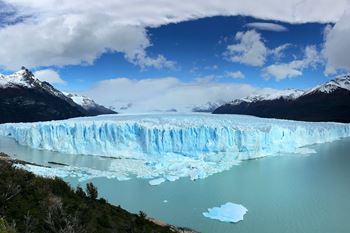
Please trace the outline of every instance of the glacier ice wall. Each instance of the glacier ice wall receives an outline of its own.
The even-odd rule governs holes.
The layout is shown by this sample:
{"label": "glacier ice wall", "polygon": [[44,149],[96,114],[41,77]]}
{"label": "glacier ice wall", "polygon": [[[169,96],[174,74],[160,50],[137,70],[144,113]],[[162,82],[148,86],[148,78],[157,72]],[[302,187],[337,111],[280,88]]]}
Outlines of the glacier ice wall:
{"label": "glacier ice wall", "polygon": [[5,124],[0,125],[0,136],[11,137],[21,144],[32,148],[62,152],[62,156],[69,154],[81,154],[114,157],[119,159],[111,159],[109,167],[102,170],[92,169],[83,164],[76,166],[44,168],[26,165],[21,167],[40,175],[53,175],[61,177],[81,177],[78,179],[89,179],[102,176],[109,178],[128,179],[130,175],[148,179],[151,185],[158,185],[165,181],[174,181],[182,177],[189,177],[193,180],[203,178],[228,169],[237,164],[242,160],[273,155],[280,153],[309,153],[310,149],[303,147],[311,144],[327,142],[350,136],[350,124],[330,123],[312,123],[260,118],[234,115],[199,114],[152,114],[130,115],[113,115],[46,122]]}
{"label": "glacier ice wall", "polygon": [[272,155],[279,153],[298,153],[302,151],[301,147],[317,143],[327,142],[350,136],[350,125],[338,123],[316,123],[257,118],[248,116],[229,115],[193,114],[172,114],[114,115],[73,119],[47,122],[4,124],[0,125],[0,135],[11,137],[21,144],[36,148],[74,154],[83,154],[121,158],[157,159],[169,156],[180,156],[213,161],[221,156],[227,156],[235,160],[242,160]]}

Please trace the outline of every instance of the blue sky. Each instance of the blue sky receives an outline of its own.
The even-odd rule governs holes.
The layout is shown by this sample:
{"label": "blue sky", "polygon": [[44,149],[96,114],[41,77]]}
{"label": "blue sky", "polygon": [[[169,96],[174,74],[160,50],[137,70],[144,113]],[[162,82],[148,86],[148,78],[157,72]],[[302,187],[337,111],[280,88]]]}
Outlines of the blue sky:
{"label": "blue sky", "polygon": [[218,16],[171,24],[155,28],[147,28],[152,46],[147,49],[149,55],[162,54],[168,59],[176,63],[174,67],[157,69],[153,67],[143,68],[126,61],[122,53],[108,52],[97,58],[93,65],[82,65],[66,66],[62,68],[48,67],[57,71],[68,84],[58,86],[61,88],[73,91],[86,89],[94,85],[96,81],[121,77],[136,79],[168,77],[176,77],[185,82],[192,81],[197,78],[212,76],[224,76],[225,72],[231,72],[240,71],[245,75],[245,79],[233,79],[229,77],[217,78],[218,82],[230,82],[247,83],[262,87],[285,88],[308,88],[323,82],[329,78],[324,75],[324,66],[322,65],[305,70],[301,76],[278,81],[273,78],[267,80],[262,77],[262,69],[276,61],[273,57],[269,57],[265,65],[260,67],[256,67],[236,62],[227,61],[223,55],[227,46],[236,42],[234,38],[237,32],[244,32],[250,29],[246,25],[253,22],[266,22],[282,25],[288,30],[280,32],[255,29],[257,33],[260,33],[266,46],[270,48],[274,48],[287,43],[292,45],[284,53],[282,58],[278,62],[282,63],[291,61],[295,58],[302,58],[305,46],[314,45],[321,49],[323,42],[323,35],[326,24],[317,23],[293,24],[255,19],[250,17],[234,16],[228,17]]}
{"label": "blue sky", "polygon": [[[104,104],[118,108],[128,105],[141,106],[150,105],[150,108],[166,110],[175,105],[204,105],[210,102],[223,102],[248,95],[289,88],[306,89],[322,83],[340,74],[348,72],[350,67],[347,57],[350,47],[346,39],[350,34],[349,15],[346,10],[350,5],[350,0],[341,0],[335,7],[328,1],[318,1],[308,0],[302,1],[288,0],[280,7],[279,1],[269,0],[257,3],[251,0],[234,2],[222,0],[215,3],[205,0],[200,3],[191,0],[174,3],[166,3],[160,0],[142,1],[135,5],[133,1],[103,0],[100,4],[94,3],[86,6],[83,1],[46,1],[0,0],[0,41],[4,44],[0,48],[0,73],[9,74],[23,65],[33,70],[39,79],[48,81],[61,90],[85,94]],[[164,98],[163,102],[156,100]]]}

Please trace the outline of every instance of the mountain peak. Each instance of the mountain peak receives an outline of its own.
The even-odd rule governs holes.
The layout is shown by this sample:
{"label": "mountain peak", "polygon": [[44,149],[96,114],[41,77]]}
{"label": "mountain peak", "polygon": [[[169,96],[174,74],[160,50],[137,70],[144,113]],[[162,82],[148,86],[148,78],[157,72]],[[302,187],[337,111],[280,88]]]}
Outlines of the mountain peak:
{"label": "mountain peak", "polygon": [[22,66],[20,70],[14,73],[16,74],[28,77],[34,77],[33,73],[28,69],[26,67]]}
{"label": "mountain peak", "polygon": [[36,84],[41,84],[41,82],[37,79],[36,79],[31,71],[24,67],[23,66],[20,70],[12,74],[8,75],[4,75],[0,74],[0,88],[15,87],[23,87],[32,88],[36,86]]}
{"label": "mountain peak", "polygon": [[350,91],[350,74],[344,74],[346,75],[341,75],[336,77],[336,78],[329,81],[321,85],[319,85],[311,89],[304,94],[306,95],[317,92],[326,93],[330,93],[340,88],[345,89]]}
{"label": "mountain peak", "polygon": [[293,89],[286,89],[284,90],[280,90],[269,93],[260,94],[256,95],[250,95],[250,96],[239,99],[237,99],[231,102],[230,104],[237,105],[244,102],[249,103],[253,103],[258,101],[273,100],[279,99],[282,98],[288,100],[293,100],[304,94],[304,91],[303,90]]}
{"label": "mountain peak", "polygon": [[1,75],[0,78],[0,87],[4,88],[11,87],[17,87],[19,86],[31,88],[30,82],[28,82],[28,77],[22,70],[10,75]]}
{"label": "mountain peak", "polygon": [[85,96],[71,93],[63,92],[62,92],[65,96],[69,98],[74,102],[84,108],[89,114],[90,115],[110,114],[114,114],[118,112],[116,112],[103,106],[98,104],[93,100]]}
{"label": "mountain peak", "polygon": [[56,89],[50,84],[46,82],[43,82],[36,78],[32,72],[28,69],[24,67],[23,66],[20,70],[12,74],[8,75],[1,75],[0,73],[0,89],[14,88],[18,89],[19,88],[23,88],[32,89],[38,91],[42,91],[50,94],[65,100],[71,101],[69,97],[68,99],[66,96]]}
{"label": "mountain peak", "polygon": [[296,90],[291,90],[275,91],[266,95],[252,96],[237,100],[219,107],[212,113],[219,114],[239,114],[250,115],[267,118],[277,118],[293,120],[312,121],[328,121],[350,123],[350,74],[345,75],[339,76],[321,85],[317,86],[302,94],[304,91]]}

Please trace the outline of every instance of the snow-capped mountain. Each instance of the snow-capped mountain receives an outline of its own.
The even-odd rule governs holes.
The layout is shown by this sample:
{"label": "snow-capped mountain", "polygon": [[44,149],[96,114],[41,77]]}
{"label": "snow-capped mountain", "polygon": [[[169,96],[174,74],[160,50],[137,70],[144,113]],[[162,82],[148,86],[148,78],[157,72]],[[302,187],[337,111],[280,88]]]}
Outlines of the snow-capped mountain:
{"label": "snow-capped mountain", "polygon": [[283,99],[290,100],[294,100],[299,97],[305,93],[303,90],[293,89],[288,89],[284,90],[275,91],[272,93],[268,93],[257,95],[253,95],[232,101],[230,104],[237,105],[243,103],[252,103],[260,101],[266,101],[274,100],[282,98]]}
{"label": "snow-capped mountain", "polygon": [[208,102],[205,104],[200,105],[193,107],[192,107],[191,111],[194,112],[208,112],[208,113],[212,112],[223,104],[224,104],[224,101],[217,101],[219,102],[214,103],[216,102]]}
{"label": "snow-capped mountain", "polygon": [[23,67],[22,69],[10,75],[6,75],[0,74],[0,88],[17,87],[19,86],[24,87],[31,88],[35,87],[35,83],[38,84],[40,83],[38,79],[37,79],[27,70]]}
{"label": "snow-capped mountain", "polygon": [[34,77],[33,73],[24,67],[22,69],[10,75],[4,75],[0,74],[0,123],[9,122],[27,122],[51,120],[63,119],[75,117],[85,116],[89,115],[87,111],[67,97],[61,92],[48,83],[47,82],[43,82]]}
{"label": "snow-capped mountain", "polygon": [[213,113],[218,114],[237,114],[252,115],[262,117],[287,119],[309,121],[325,121],[350,122],[350,75],[343,75],[345,76],[340,76],[321,85],[315,87],[307,91],[293,90],[292,89],[278,92],[268,95],[252,96],[241,99],[235,100],[229,103],[223,105],[216,109]]}
{"label": "snow-capped mountain", "polygon": [[50,84],[47,82],[43,82],[36,78],[31,71],[30,71],[24,67],[23,67],[18,71],[10,75],[6,75],[0,74],[0,89],[13,88],[21,88],[36,89],[44,91],[58,97],[62,99],[68,100],[68,98],[61,92],[56,89]]}
{"label": "snow-capped mountain", "polygon": [[69,98],[73,100],[74,102],[82,107],[87,111],[88,111],[89,115],[94,116],[92,115],[109,114],[115,114],[116,112],[103,106],[98,104],[93,100],[85,96],[80,95],[71,93],[63,92],[61,92]]}
{"label": "snow-capped mountain", "polygon": [[321,85],[315,87],[304,93],[307,95],[313,93],[318,93],[316,92],[322,93],[326,93],[328,94],[333,92],[338,89],[342,89],[349,90],[350,92],[350,74],[346,74],[348,75],[339,76],[336,78]]}

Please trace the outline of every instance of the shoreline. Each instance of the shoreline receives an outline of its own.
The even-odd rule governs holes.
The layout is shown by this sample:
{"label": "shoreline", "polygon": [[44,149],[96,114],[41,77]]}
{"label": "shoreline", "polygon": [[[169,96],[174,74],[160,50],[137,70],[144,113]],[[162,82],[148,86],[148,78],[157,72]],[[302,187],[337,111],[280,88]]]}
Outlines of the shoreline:
{"label": "shoreline", "polygon": [[[158,219],[153,218],[151,217],[147,217],[146,219],[151,222],[159,226],[169,228],[169,230],[175,233],[200,233],[198,232],[186,227],[180,227],[166,223]],[[0,161],[4,161],[10,164],[19,164],[26,165],[26,164],[38,166],[43,167],[51,168],[50,166],[46,166],[29,162],[22,160],[16,159],[2,152],[0,152]],[[30,172],[28,170],[27,172],[32,174],[34,174]],[[115,205],[109,204],[113,206]]]}

